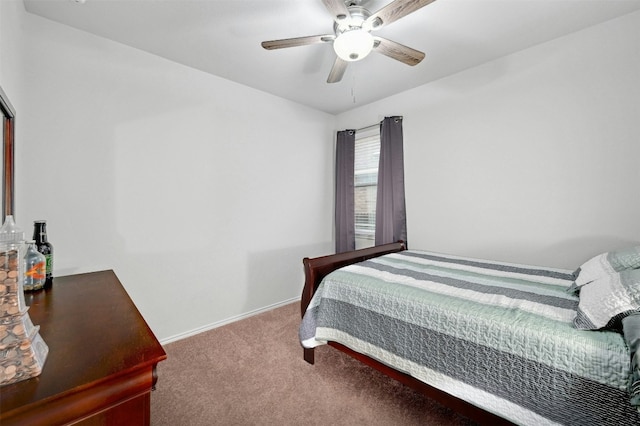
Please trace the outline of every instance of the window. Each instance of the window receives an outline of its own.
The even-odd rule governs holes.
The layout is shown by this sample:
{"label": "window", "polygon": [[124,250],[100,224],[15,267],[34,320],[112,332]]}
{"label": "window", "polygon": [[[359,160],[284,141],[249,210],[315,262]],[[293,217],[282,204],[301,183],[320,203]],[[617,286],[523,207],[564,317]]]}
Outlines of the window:
{"label": "window", "polygon": [[356,249],[375,246],[375,226],[378,168],[380,148],[380,139],[379,126],[375,125],[355,133],[355,143],[354,188]]}

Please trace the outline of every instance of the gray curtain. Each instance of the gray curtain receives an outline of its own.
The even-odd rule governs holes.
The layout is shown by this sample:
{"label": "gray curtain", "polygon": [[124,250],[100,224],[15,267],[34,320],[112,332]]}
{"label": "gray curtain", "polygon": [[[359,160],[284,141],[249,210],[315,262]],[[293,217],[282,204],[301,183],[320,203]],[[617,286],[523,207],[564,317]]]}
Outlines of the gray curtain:
{"label": "gray curtain", "polygon": [[403,143],[402,117],[387,117],[380,123],[380,149],[376,209],[375,245],[379,245],[394,242],[401,240],[407,242],[406,216],[404,182]]}
{"label": "gray curtain", "polygon": [[335,216],[336,246],[336,253],[350,251],[355,249],[355,218],[354,195],[354,173],[355,151],[355,130],[346,130],[337,132],[336,155],[336,185]]}

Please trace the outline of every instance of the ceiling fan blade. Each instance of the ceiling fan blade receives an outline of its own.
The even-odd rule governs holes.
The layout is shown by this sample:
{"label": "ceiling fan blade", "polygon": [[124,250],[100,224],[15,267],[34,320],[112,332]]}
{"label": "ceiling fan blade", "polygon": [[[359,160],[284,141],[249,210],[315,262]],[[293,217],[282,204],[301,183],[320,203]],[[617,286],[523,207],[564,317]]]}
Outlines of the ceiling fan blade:
{"label": "ceiling fan blade", "polygon": [[348,10],[344,0],[321,0],[327,9],[332,15],[335,21],[339,22],[351,17],[350,13]]}
{"label": "ceiling fan blade", "polygon": [[293,47],[328,42],[335,40],[335,35],[318,35],[316,36],[310,36],[293,38],[276,40],[267,41],[263,41],[261,44],[264,49],[271,50],[276,49]]}
{"label": "ceiling fan blade", "polygon": [[424,53],[387,39],[379,37],[374,37],[374,50],[377,52],[404,63],[411,66],[417,65],[419,63],[424,59],[425,55]]}
{"label": "ceiling fan blade", "polygon": [[395,0],[390,3],[370,16],[363,25],[372,30],[380,29],[384,26],[389,24],[431,3],[436,0]]}
{"label": "ceiling fan blade", "polygon": [[336,59],[328,77],[327,83],[334,83],[339,82],[342,78],[346,70],[348,63],[349,62],[345,61],[338,57]]}

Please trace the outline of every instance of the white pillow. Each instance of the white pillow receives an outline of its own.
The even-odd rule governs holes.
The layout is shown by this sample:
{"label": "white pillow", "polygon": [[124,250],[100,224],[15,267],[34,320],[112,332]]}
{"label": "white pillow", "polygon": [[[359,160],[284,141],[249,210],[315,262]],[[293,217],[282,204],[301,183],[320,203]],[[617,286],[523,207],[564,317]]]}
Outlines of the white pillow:
{"label": "white pillow", "polygon": [[613,327],[617,325],[617,321],[640,310],[640,269],[629,269],[599,278],[583,286],[580,292],[577,314],[574,320],[574,325],[577,329],[590,330]]}
{"label": "white pillow", "polygon": [[640,245],[622,250],[618,250],[600,254],[590,259],[578,268],[574,274],[576,276],[575,283],[578,288],[601,277],[625,270],[630,269],[635,269],[640,268]]}

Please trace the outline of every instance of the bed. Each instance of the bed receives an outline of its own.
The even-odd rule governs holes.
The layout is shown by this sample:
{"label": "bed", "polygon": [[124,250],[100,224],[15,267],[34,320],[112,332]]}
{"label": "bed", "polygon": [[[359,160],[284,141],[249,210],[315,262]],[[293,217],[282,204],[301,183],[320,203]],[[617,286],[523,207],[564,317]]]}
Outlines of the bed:
{"label": "bed", "polygon": [[[576,271],[491,261],[406,249],[402,241],[367,249],[303,260],[306,279],[301,302],[302,318],[300,336],[306,362],[314,364],[314,347],[328,344],[412,387],[467,417],[484,424],[589,424],[640,425],[640,370],[635,352],[640,344],[640,280],[640,247],[617,264],[600,257],[584,264]],[[624,293],[625,302],[609,303],[602,289],[617,295]],[[588,277],[604,263],[609,269],[605,277]],[[624,292],[615,287],[626,286]]]}

